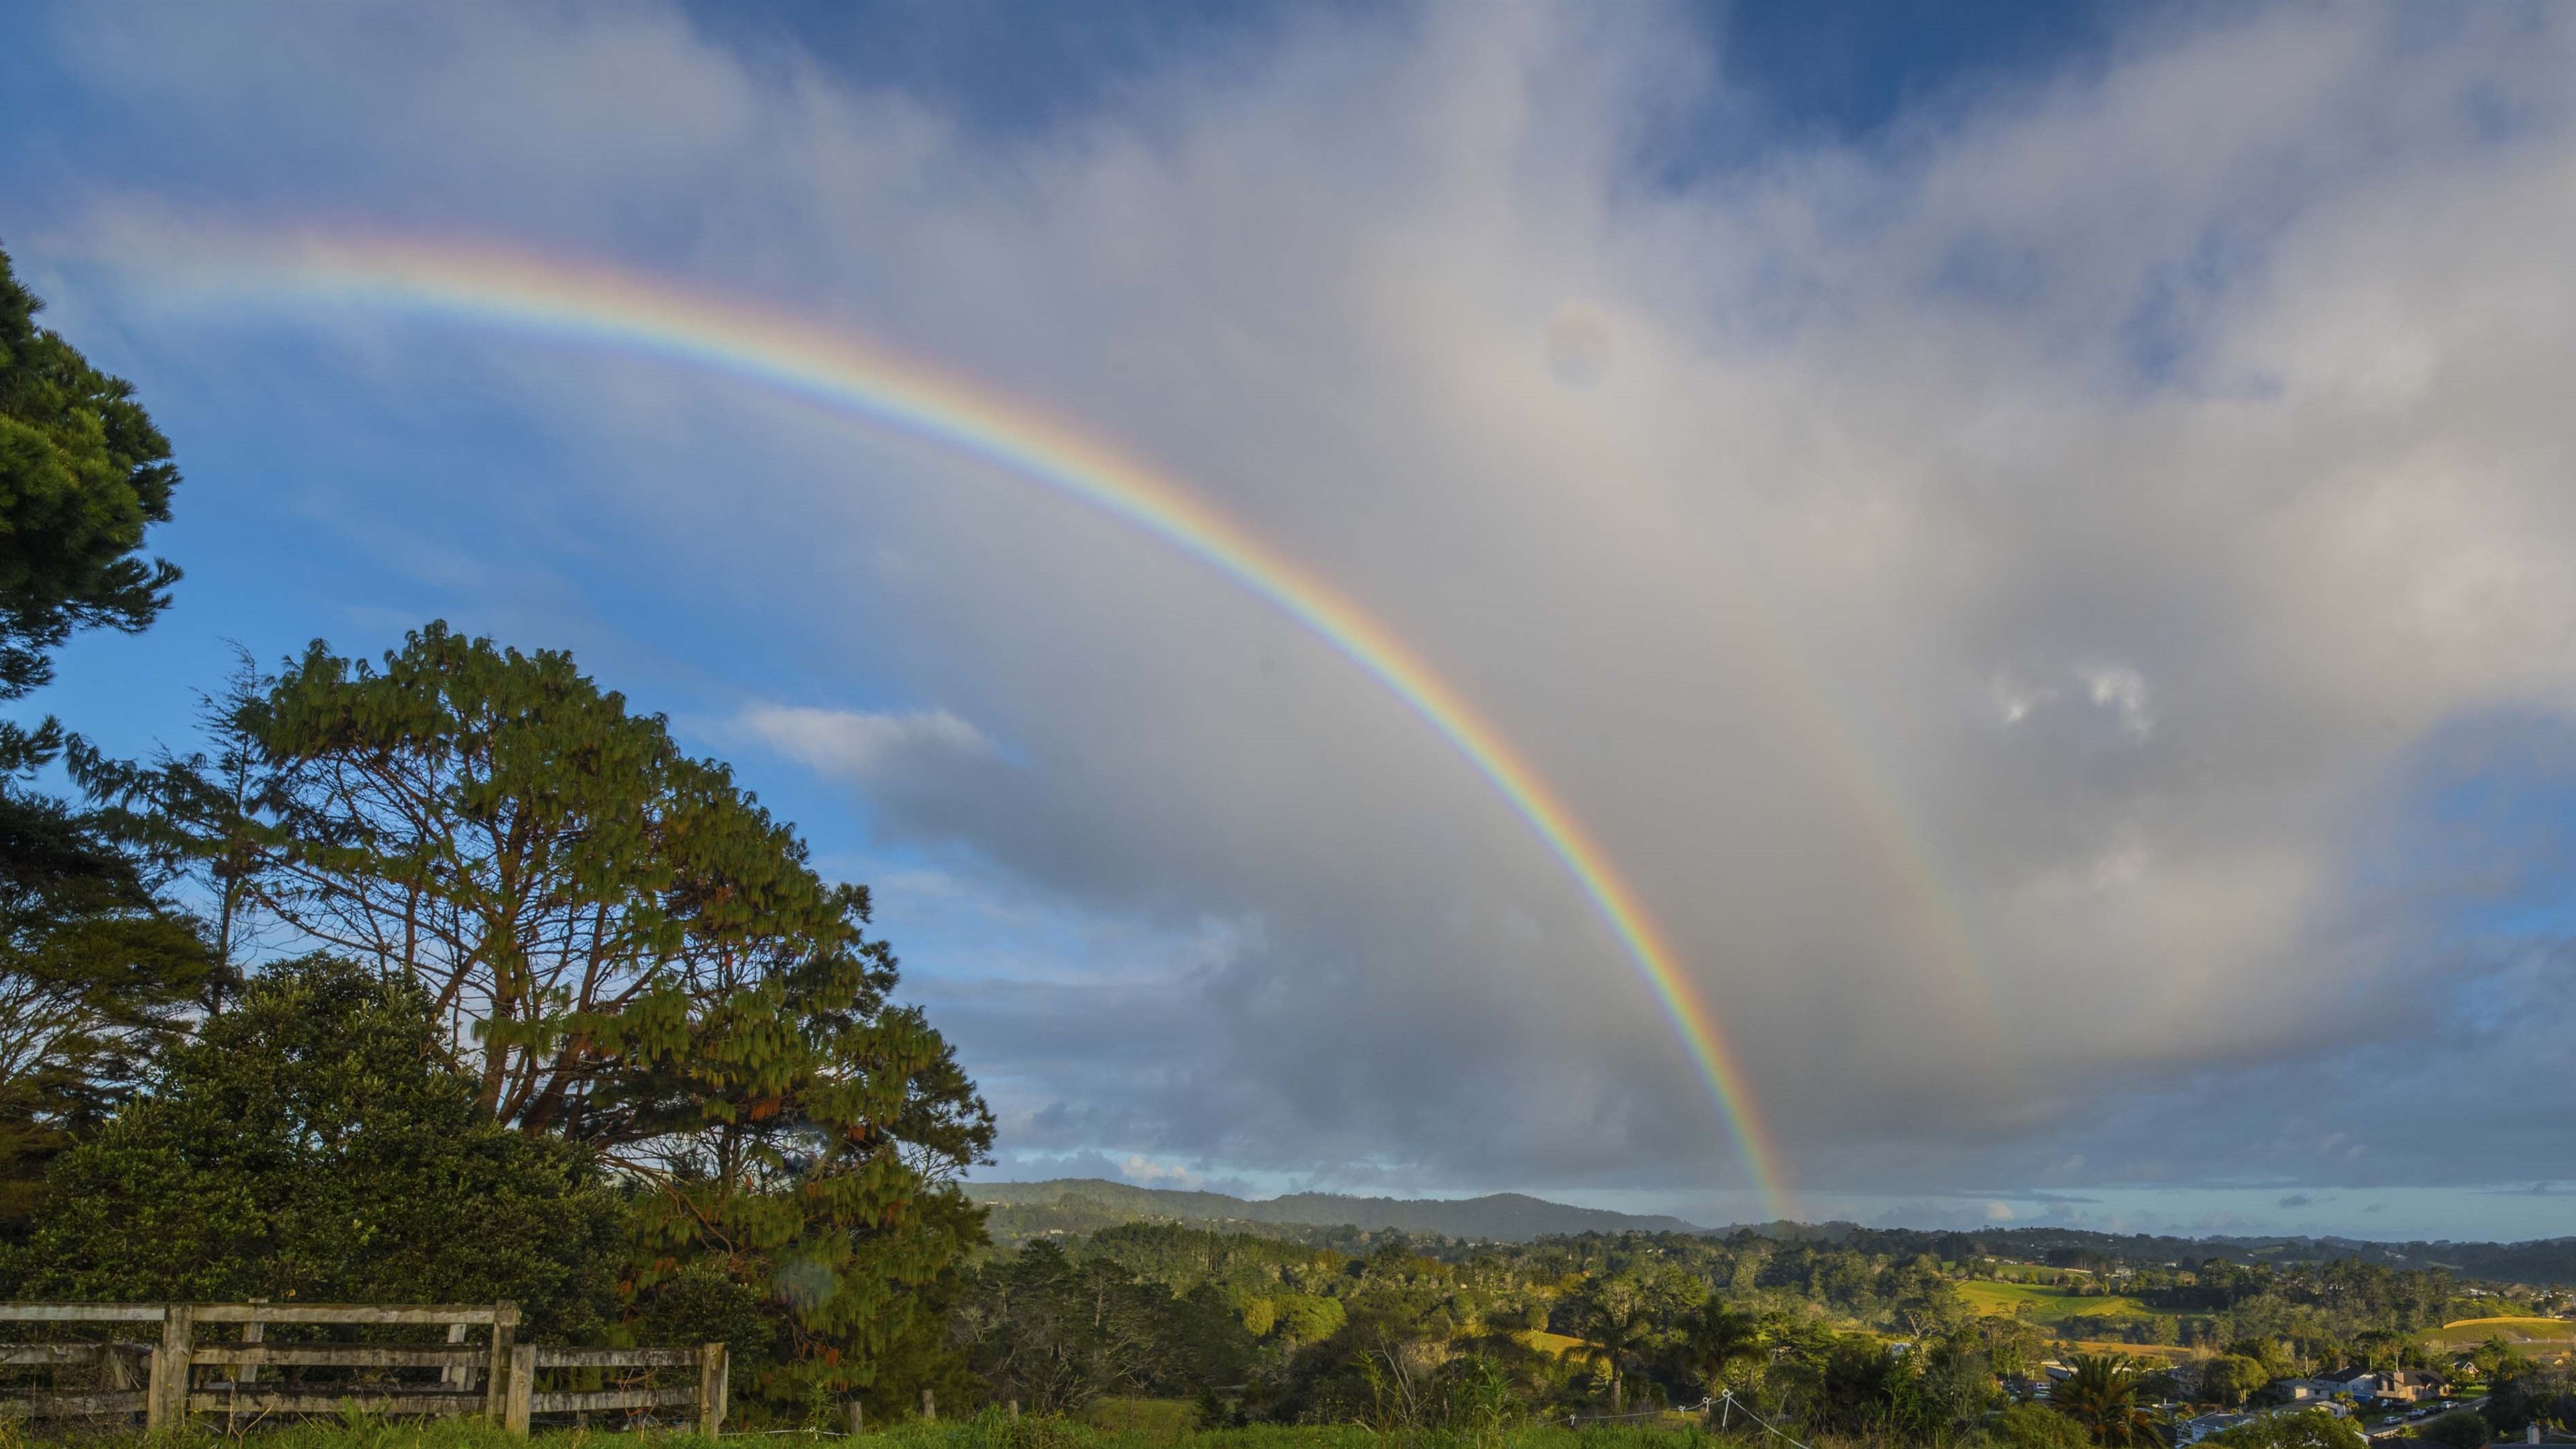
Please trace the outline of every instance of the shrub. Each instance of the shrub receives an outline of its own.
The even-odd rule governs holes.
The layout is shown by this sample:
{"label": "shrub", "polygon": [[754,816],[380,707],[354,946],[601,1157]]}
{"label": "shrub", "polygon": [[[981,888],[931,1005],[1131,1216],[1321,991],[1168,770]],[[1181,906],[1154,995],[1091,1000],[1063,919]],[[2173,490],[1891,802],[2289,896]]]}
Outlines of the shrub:
{"label": "shrub", "polygon": [[174,1052],[152,1094],[128,1104],[96,1138],[61,1157],[49,1178],[46,1204],[22,1259],[22,1293],[73,1298],[415,1302],[519,1301],[534,1333],[573,1336],[600,1324],[620,1243],[621,1206],[575,1148],[497,1126],[476,1111],[473,1085],[435,1063],[430,1005],[417,988],[320,956],[275,968],[249,985],[236,1008],[205,1023],[196,1041]]}

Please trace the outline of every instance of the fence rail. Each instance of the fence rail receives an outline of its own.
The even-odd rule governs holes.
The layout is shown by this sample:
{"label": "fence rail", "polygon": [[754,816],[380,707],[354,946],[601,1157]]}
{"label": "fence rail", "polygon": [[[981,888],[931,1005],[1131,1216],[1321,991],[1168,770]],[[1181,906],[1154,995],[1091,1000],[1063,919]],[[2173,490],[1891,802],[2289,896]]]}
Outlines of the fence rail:
{"label": "fence rail", "polygon": [[[386,1415],[481,1416],[523,1436],[535,1414],[583,1414],[694,1406],[699,1431],[715,1435],[726,1414],[729,1383],[725,1347],[597,1349],[517,1344],[518,1312],[510,1303],[439,1305],[0,1303],[0,1324],[159,1324],[160,1343],[0,1344],[0,1366],[96,1369],[98,1391],[35,1393],[0,1399],[0,1418],[144,1417],[147,1432],[183,1427],[194,1412],[247,1416],[337,1413],[351,1406]],[[268,1325],[445,1327],[445,1345],[266,1343]],[[574,1378],[694,1368],[694,1382],[684,1387],[650,1388],[633,1383],[538,1390],[539,1371],[571,1372]],[[379,1376],[333,1384],[262,1383],[263,1369],[346,1369]],[[198,1344],[197,1328],[206,1324],[238,1325],[239,1342]],[[396,1382],[380,1375],[401,1369],[438,1369],[438,1384]],[[198,1382],[199,1370],[231,1369],[229,1381]],[[465,1342],[472,1327],[487,1328],[486,1343]]]}

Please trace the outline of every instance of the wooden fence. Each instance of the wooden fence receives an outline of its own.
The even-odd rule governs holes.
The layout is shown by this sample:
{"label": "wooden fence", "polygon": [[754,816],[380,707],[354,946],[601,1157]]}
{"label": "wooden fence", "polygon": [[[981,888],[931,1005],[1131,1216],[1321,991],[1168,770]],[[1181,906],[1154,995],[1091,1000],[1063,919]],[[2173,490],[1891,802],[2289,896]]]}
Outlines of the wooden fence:
{"label": "wooden fence", "polygon": [[[340,1412],[348,1406],[386,1415],[479,1415],[524,1436],[535,1414],[591,1414],[690,1406],[701,1433],[718,1433],[727,1410],[728,1374],[725,1347],[605,1349],[547,1347],[515,1343],[519,1312],[514,1304],[382,1306],[249,1303],[197,1304],[0,1303],[0,1322],[70,1325],[158,1325],[158,1341],[0,1345],[0,1367],[90,1367],[98,1379],[95,1390],[0,1399],[0,1415],[24,1418],[144,1417],[147,1432],[184,1426],[195,1412],[223,1414],[233,1425],[267,1416]],[[444,1344],[267,1343],[265,1329],[270,1325],[444,1326]],[[539,1373],[553,1369],[558,1379],[625,1376],[694,1368],[694,1382],[682,1387],[539,1388]],[[266,1370],[351,1369],[350,1381],[308,1385],[267,1378]],[[199,1343],[198,1329],[207,1325],[238,1325],[234,1343]],[[438,1381],[401,1382],[398,1371],[438,1369]],[[466,1342],[475,1327],[487,1330],[482,1344]],[[223,1378],[200,1378],[215,1370],[231,1370]]]}

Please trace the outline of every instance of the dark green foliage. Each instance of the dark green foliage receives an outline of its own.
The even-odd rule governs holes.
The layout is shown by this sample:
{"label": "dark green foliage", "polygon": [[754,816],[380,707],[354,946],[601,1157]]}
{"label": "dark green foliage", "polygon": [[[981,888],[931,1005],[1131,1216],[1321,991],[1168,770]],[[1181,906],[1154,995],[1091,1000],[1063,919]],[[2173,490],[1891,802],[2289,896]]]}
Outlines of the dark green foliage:
{"label": "dark green foliage", "polygon": [[[2448,1412],[2423,1425],[2416,1431],[2417,1437],[2455,1449],[2480,1449],[2495,1437],[2495,1432],[2486,1418],[2474,1410],[2461,1409]],[[2250,1446],[2250,1449],[2270,1449],[2270,1446]]]}
{"label": "dark green foliage", "polygon": [[[50,653],[76,630],[95,626],[140,631],[164,608],[179,572],[171,565],[138,557],[147,525],[167,520],[176,474],[169,447],[123,381],[99,372],[59,336],[34,324],[42,304],[18,282],[4,252],[0,254],[0,699],[19,698],[51,678]],[[44,747],[43,733],[0,726],[0,772],[16,772]]]}
{"label": "dark green foliage", "polygon": [[[2269,1415],[2214,1436],[2210,1442],[2231,1449],[2365,1449],[2365,1437],[2347,1420],[2320,1410]],[[2484,1442],[2483,1437],[2460,1449],[2475,1449]]]}
{"label": "dark green foliage", "polygon": [[26,1224],[46,1165],[80,1133],[92,1129],[136,1087],[154,1054],[171,1040],[212,963],[189,921],[151,891],[136,861],[86,819],[55,801],[0,785],[0,1231],[14,1237]]}
{"label": "dark green foliage", "polygon": [[237,1006],[172,1055],[154,1094],[130,1102],[104,1130],[56,1163],[45,1208],[19,1265],[21,1294],[64,1298],[225,1300],[250,1297],[361,1302],[516,1300],[539,1336],[572,1336],[601,1328],[618,1242],[620,1208],[582,1152],[564,1143],[511,1132],[477,1113],[472,1084],[446,1068],[436,1047],[431,1003],[411,984],[318,956],[275,968],[252,983]]}
{"label": "dark green foliage", "polygon": [[1239,1382],[1251,1361],[1253,1342],[1215,1288],[1206,1282],[1179,1296],[1103,1256],[1075,1260],[1053,1243],[1039,1243],[989,1265],[978,1276],[953,1317],[952,1335],[995,1400],[1015,1399],[1034,1412],[1063,1412],[1105,1394],[1193,1395]]}
{"label": "dark green foliage", "polygon": [[2499,1435],[2519,1435],[2534,1422],[2556,1427],[2576,1427],[2576,1383],[2563,1368],[2553,1370],[2525,1367],[2521,1372],[2497,1380],[2482,1411],[2485,1420]]}
{"label": "dark green foliage", "polygon": [[2092,1442],[2083,1428],[2068,1417],[2039,1404],[2014,1404],[2005,1408],[1996,1416],[1991,1429],[1992,1438],[2009,1449],[2084,1449]]}
{"label": "dark green foliage", "polygon": [[[133,1086],[140,1064],[171,1030],[171,1010],[207,973],[205,958],[184,920],[156,896],[151,878],[100,823],[26,790],[20,777],[58,754],[65,736],[50,718],[34,728],[0,721],[0,1236],[16,1236],[33,1207],[36,1182],[48,1160]],[[98,372],[65,340],[33,323],[41,303],[18,282],[5,253],[0,253],[0,701],[19,699],[51,677],[51,653],[79,628],[98,626],[139,631],[166,605],[176,569],[137,557],[147,524],[166,520],[175,474],[167,445],[123,382]]]}
{"label": "dark green foliage", "polygon": [[2276,1376],[2272,1369],[2256,1358],[2232,1352],[2208,1361],[2200,1368],[2199,1389],[2204,1397],[2223,1406],[2233,1407],[2242,1404]]}

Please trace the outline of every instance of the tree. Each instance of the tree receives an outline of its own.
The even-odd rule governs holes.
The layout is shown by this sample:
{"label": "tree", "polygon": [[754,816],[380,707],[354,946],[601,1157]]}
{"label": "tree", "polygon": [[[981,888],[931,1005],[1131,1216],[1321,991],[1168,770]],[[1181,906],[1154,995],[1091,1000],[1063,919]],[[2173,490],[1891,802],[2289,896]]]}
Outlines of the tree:
{"label": "tree", "polygon": [[2003,1409],[1994,1422],[1991,1438],[2010,1449],[2085,1449],[2091,1442],[2082,1427],[2067,1416],[2037,1404],[2012,1404]]}
{"label": "tree", "polygon": [[[51,653],[78,629],[100,626],[139,632],[167,605],[177,568],[139,555],[147,525],[168,520],[171,494],[178,480],[168,446],[124,381],[100,372],[58,335],[34,324],[43,304],[18,281],[5,253],[0,253],[0,700],[19,699],[51,678]],[[34,731],[0,723],[0,773],[16,773],[43,756],[60,736],[49,725]]]}
{"label": "tree", "polygon": [[1056,1413],[1077,1409],[1102,1393],[1138,1389],[1153,1377],[1168,1346],[1156,1313],[1156,1292],[1114,1263],[1098,1260],[1078,1264],[1053,1242],[1038,1242],[980,1272],[955,1316],[953,1331],[970,1364],[997,1398],[1017,1399],[1036,1412]]}
{"label": "tree", "polygon": [[2526,1361],[2520,1370],[2495,1382],[2480,1415],[2500,1435],[2520,1434],[2531,1423],[2542,1422],[2563,1426],[2576,1422],[2576,1386],[2563,1371],[2545,1371]]}
{"label": "tree", "polygon": [[621,1286],[639,1316],[691,1265],[708,1265],[768,1298],[778,1336],[741,1392],[779,1404],[889,1385],[889,1372],[929,1372],[962,1257],[982,1241],[981,1213],[956,1190],[955,1176],[990,1147],[991,1119],[950,1049],[918,1010],[892,1005],[896,958],[869,936],[866,888],[824,883],[809,866],[805,846],[715,763],[682,755],[660,717],[633,714],[556,651],[522,654],[430,624],[376,664],[339,658],[318,642],[234,717],[268,772],[260,816],[246,825],[250,901],[289,929],[419,984],[437,1012],[444,1058],[475,1083],[476,1112],[493,1122],[586,1145],[651,1189],[636,1207],[637,1255]]}
{"label": "tree", "polygon": [[1632,1277],[1623,1275],[1592,1283],[1577,1306],[1578,1335],[1584,1343],[1577,1352],[1598,1366],[1606,1377],[1613,1413],[1624,1412],[1625,1373],[1647,1353],[1655,1326],[1652,1309],[1642,1284]]}
{"label": "tree", "polygon": [[2151,1443],[2156,1439],[2154,1421],[2137,1406],[2138,1380],[2135,1365],[2124,1355],[2077,1354],[2070,1359],[2071,1374],[2052,1389],[2050,1405],[2077,1422],[2098,1443],[2108,1445]]}
{"label": "tree", "polygon": [[2199,1388],[2204,1397],[2223,1406],[2238,1406],[2270,1382],[2273,1376],[2267,1366],[2259,1360],[2242,1354],[2229,1353],[2210,1360],[2201,1367]]}
{"label": "tree", "polygon": [[1684,1343],[1687,1359],[1696,1377],[1712,1396],[1731,1388],[1751,1370],[1758,1370],[1768,1347],[1763,1321],[1757,1314],[1734,1308],[1713,1294],[1688,1323]]}
{"label": "tree", "polygon": [[[2326,1412],[2311,1410],[2292,1413],[2272,1414],[2214,1436],[2212,1441],[2229,1449],[2365,1449],[2366,1439],[2348,1420]],[[2474,1443],[2465,1449],[2478,1449]]]}
{"label": "tree", "polygon": [[2431,1420],[2417,1430],[2417,1437],[2455,1449],[2481,1449],[2495,1437],[2495,1430],[2478,1411],[2463,1408],[2450,1411]]}
{"label": "tree", "polygon": [[519,1301],[537,1332],[562,1335],[597,1326],[608,1305],[623,1211],[586,1156],[571,1145],[512,1132],[476,1114],[473,1086],[439,1063],[429,1002],[413,985],[319,956],[271,968],[226,1015],[173,1053],[153,1094],[131,1101],[101,1133],[65,1154],[53,1171],[45,1207],[21,1260],[21,1292],[72,1298],[141,1299],[297,1298],[326,1301]]}
{"label": "tree", "polygon": [[0,1222],[13,1236],[33,1212],[44,1168],[81,1133],[101,1123],[139,1084],[149,1063],[181,1030],[181,1016],[211,964],[189,921],[150,890],[136,864],[90,821],[50,799],[0,788]]}
{"label": "tree", "polygon": [[[65,738],[50,718],[34,728],[0,721],[0,1232],[14,1234],[27,1220],[43,1165],[133,1086],[138,1066],[172,1027],[171,1009],[205,973],[183,919],[159,898],[142,869],[99,824],[25,788],[24,776],[56,756]],[[175,477],[167,445],[122,381],[98,372],[61,337],[33,323],[41,304],[17,279],[5,253],[0,253],[0,702],[20,699],[52,678],[51,653],[78,629],[96,626],[138,631],[165,607],[177,570],[137,556],[148,524],[166,520]]]}
{"label": "tree", "polygon": [[213,958],[197,1002],[206,1016],[221,1015],[229,995],[240,989],[246,961],[265,944],[268,933],[251,891],[258,860],[253,824],[274,788],[273,773],[244,723],[274,683],[238,645],[236,667],[219,695],[200,695],[199,722],[215,748],[182,756],[164,749],[149,767],[113,759],[77,737],[68,742],[67,769],[96,806],[98,826],[165,882],[189,881],[202,907],[197,925]]}

